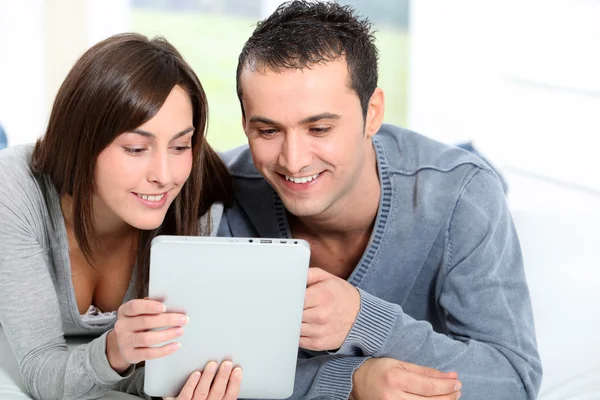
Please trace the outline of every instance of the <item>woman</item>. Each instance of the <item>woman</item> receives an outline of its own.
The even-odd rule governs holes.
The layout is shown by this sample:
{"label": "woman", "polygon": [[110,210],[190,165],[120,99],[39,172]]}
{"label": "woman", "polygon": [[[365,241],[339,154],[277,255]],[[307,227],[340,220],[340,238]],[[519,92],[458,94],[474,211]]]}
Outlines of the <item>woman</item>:
{"label": "woman", "polygon": [[[26,390],[36,399],[98,398],[113,388],[143,395],[143,370],[135,364],[177,352],[177,342],[157,348],[153,345],[173,340],[182,334],[186,320],[185,315],[165,312],[162,303],[143,299],[147,291],[150,241],[158,234],[185,235],[210,234],[220,218],[220,208],[212,204],[229,202],[231,195],[227,171],[204,137],[208,113],[206,97],[199,80],[177,51],[163,39],[149,40],[141,35],[124,34],[112,37],[92,47],[75,64],[57,94],[45,135],[33,146],[20,146],[0,151],[0,323],[17,359]],[[215,373],[216,362],[191,375],[179,399],[206,398],[211,386],[209,399],[236,399],[242,372],[226,361]],[[71,335],[98,336],[68,352],[64,337]],[[156,332],[149,329],[168,326],[174,327]]]}

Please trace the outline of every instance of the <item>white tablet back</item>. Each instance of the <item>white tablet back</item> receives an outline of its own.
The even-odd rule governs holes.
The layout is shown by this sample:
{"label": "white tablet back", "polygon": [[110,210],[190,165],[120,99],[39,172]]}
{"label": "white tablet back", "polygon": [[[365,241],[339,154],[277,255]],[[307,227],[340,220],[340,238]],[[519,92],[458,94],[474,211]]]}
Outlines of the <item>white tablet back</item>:
{"label": "white tablet back", "polygon": [[193,370],[202,370],[207,362],[229,360],[244,370],[240,398],[286,398],[292,395],[293,389],[304,299],[310,255],[308,242],[294,239],[228,238],[170,236],[159,236],[152,241],[150,267],[149,298],[164,301],[168,311],[184,312],[191,318],[183,336],[177,339],[182,345],[181,349],[168,357],[146,361],[145,392],[152,396],[176,396]]}

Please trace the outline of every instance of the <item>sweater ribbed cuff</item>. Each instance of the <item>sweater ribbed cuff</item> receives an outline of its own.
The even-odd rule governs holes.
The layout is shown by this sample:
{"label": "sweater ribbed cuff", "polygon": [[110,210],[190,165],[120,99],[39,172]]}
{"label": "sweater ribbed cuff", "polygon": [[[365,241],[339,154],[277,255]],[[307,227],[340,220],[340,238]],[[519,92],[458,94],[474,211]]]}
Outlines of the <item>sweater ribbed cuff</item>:
{"label": "sweater ribbed cuff", "polygon": [[387,340],[391,332],[397,317],[398,311],[398,306],[380,299],[360,289],[361,306],[356,320],[346,339],[340,348],[335,354],[342,355],[351,355],[356,354],[356,349],[360,349],[364,356],[375,356]]}
{"label": "sweater ribbed cuff", "polygon": [[112,385],[131,376],[135,369],[135,365],[131,366],[121,374],[117,373],[110,365],[106,353],[106,344],[107,336],[110,331],[107,331],[101,336],[89,343],[90,348],[88,350],[86,360],[86,368],[93,381],[101,385]]}
{"label": "sweater ribbed cuff", "polygon": [[327,363],[318,378],[317,385],[319,395],[324,395],[328,399],[339,400],[348,399],[353,387],[353,372],[360,367],[370,357],[332,357]]}

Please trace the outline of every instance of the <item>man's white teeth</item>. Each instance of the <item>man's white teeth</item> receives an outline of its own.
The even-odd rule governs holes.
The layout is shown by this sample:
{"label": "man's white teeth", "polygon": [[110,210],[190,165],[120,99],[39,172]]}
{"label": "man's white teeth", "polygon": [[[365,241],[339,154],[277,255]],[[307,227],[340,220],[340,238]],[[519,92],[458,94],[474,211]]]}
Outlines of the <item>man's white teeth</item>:
{"label": "man's white teeth", "polygon": [[155,202],[155,201],[159,201],[164,197],[164,193],[159,195],[153,196],[154,195],[137,194],[137,196],[143,199],[143,200]]}
{"label": "man's white teeth", "polygon": [[295,178],[296,177],[285,176],[286,180],[290,181],[297,184],[301,184],[304,183],[309,182],[315,179],[319,176],[319,174],[315,174],[315,175],[305,177],[301,177]]}

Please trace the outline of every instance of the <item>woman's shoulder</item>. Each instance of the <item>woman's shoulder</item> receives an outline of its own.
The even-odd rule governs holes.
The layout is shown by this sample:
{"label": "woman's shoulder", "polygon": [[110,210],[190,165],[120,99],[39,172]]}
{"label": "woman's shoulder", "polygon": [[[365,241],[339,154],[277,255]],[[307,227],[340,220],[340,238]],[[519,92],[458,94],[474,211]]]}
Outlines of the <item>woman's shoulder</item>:
{"label": "woman's shoulder", "polygon": [[35,179],[31,167],[31,156],[33,152],[34,144],[27,144],[10,147],[0,150],[0,183],[3,192],[11,189],[11,185],[22,183],[27,183],[28,179],[26,178]]}
{"label": "woman's shoulder", "polygon": [[0,213],[5,221],[16,218],[20,221],[27,220],[31,217],[39,217],[41,210],[47,208],[45,203],[46,181],[41,177],[34,174],[31,168],[31,157],[33,150],[33,145],[20,145],[7,148],[0,151]]}

